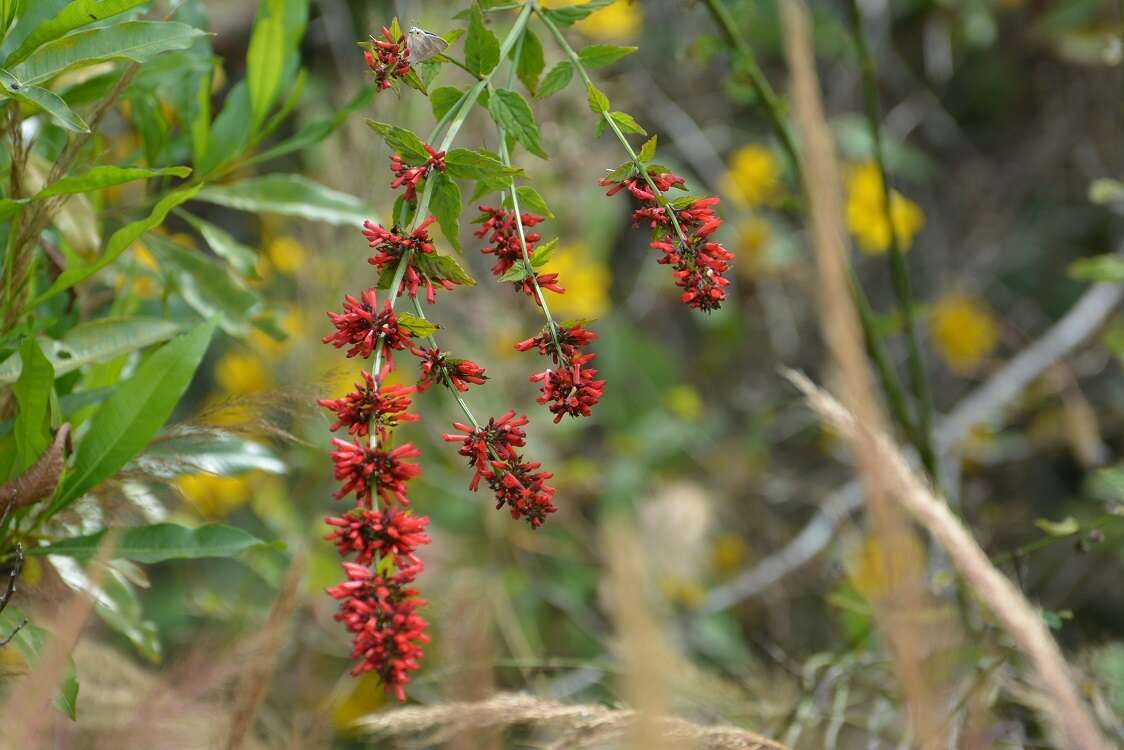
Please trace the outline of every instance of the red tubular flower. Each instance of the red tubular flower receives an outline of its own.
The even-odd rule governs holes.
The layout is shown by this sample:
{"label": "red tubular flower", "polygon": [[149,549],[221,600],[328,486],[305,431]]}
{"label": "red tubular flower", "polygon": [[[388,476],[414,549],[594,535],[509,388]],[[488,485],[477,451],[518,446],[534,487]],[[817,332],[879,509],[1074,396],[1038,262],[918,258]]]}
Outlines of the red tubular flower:
{"label": "red tubular flower", "polygon": [[520,456],[508,461],[494,461],[491,465],[493,470],[487,476],[489,485],[496,497],[498,509],[507,504],[513,519],[525,518],[533,529],[540,527],[548,515],[557,511],[551,500],[556,490],[544,483],[553,476],[550,472],[535,471],[542,465],[534,462],[524,462]]}
{"label": "red tubular flower", "polygon": [[534,284],[536,281],[541,289],[548,290],[560,294],[565,294],[565,288],[561,287],[558,282],[558,274],[554,273],[542,274],[535,272],[533,282],[532,277],[528,276],[521,281],[515,282],[516,288],[521,290],[525,294],[533,299],[537,305],[541,307],[541,303],[534,291]]}
{"label": "red tubular flower", "polygon": [[325,517],[325,523],[336,528],[326,539],[335,543],[341,557],[356,553],[355,563],[361,565],[371,565],[375,559],[393,555],[395,564],[399,569],[423,564],[414,554],[419,547],[431,543],[431,538],[424,532],[429,522],[428,517],[401,512],[393,508],[377,511],[357,508],[339,517]]}
{"label": "red tubular flower", "polygon": [[502,460],[510,460],[518,458],[514,448],[524,447],[526,434],[521,428],[529,422],[526,416],[516,416],[515,410],[510,410],[498,418],[491,418],[485,427],[476,428],[456,421],[453,426],[463,434],[443,434],[443,439],[448,442],[464,442],[463,446],[458,450],[459,454],[469,459],[469,466],[476,470],[469,488],[476,492],[481,478],[487,477],[490,473],[490,464],[493,459]]}
{"label": "red tubular flower", "polygon": [[378,386],[370,373],[363,371],[364,382],[356,384],[354,391],[339,399],[318,401],[317,403],[335,413],[338,421],[329,428],[333,432],[346,425],[348,433],[360,437],[369,436],[369,426],[373,423],[382,435],[402,422],[415,422],[421,418],[416,415],[405,413],[411,403],[409,396],[417,390],[413,387],[398,385],[388,385]]}
{"label": "red tubular flower", "polygon": [[[491,270],[494,276],[499,277],[524,258],[514,214],[505,209],[482,205],[478,207],[482,214],[477,221],[482,225],[474,234],[477,238],[484,238],[487,234],[489,246],[481,249],[481,253],[496,255],[496,262]],[[533,227],[545,220],[545,217],[521,211],[520,220],[524,228]],[[525,232],[524,237],[527,247],[528,257],[533,257],[534,245],[542,239],[540,234],[533,232]]]}
{"label": "red tubular flower", "polygon": [[382,27],[381,32],[383,39],[371,37],[370,48],[364,51],[364,57],[367,65],[375,74],[375,81],[380,90],[391,88],[394,79],[402,78],[410,73],[412,69],[409,60],[409,49],[404,38],[395,39],[387,27]]}
{"label": "red tubular flower", "polygon": [[398,295],[405,293],[412,298],[416,298],[419,287],[424,284],[426,288],[426,300],[431,304],[435,302],[435,283],[448,290],[454,289],[455,284],[449,279],[435,279],[419,270],[419,255],[434,255],[436,250],[428,231],[429,227],[437,220],[431,214],[409,235],[403,235],[369,221],[364,222],[363,234],[368,240],[370,247],[379,251],[367,261],[382,273],[396,267],[404,255],[412,251]]}
{"label": "red tubular flower", "polygon": [[411,333],[399,325],[389,301],[385,301],[382,310],[377,312],[376,289],[369,289],[363,292],[359,301],[350,295],[345,296],[343,314],[329,312],[328,316],[337,330],[322,339],[322,343],[329,343],[338,348],[351,347],[345,355],[349,358],[360,356],[364,358],[371,356],[381,336],[389,360],[392,350],[406,349]]}
{"label": "red tubular flower", "polygon": [[[597,340],[597,334],[593,331],[586,328],[579,322],[571,326],[557,326],[557,333],[558,344],[563,356],[568,359],[578,354],[581,348]],[[555,348],[549,329],[546,329],[538,335],[515,344],[515,350],[523,352],[537,348],[542,355],[551,355],[555,364],[559,363],[558,352]]]}
{"label": "red tubular flower", "polygon": [[413,165],[406,164],[402,156],[396,154],[390,155],[391,170],[395,177],[391,184],[392,189],[398,189],[405,186],[404,199],[410,203],[417,202],[417,188],[420,182],[427,177],[431,170],[443,171],[446,167],[445,162],[446,151],[439,152],[425,143],[425,148],[429,155],[428,161],[421,165]]}
{"label": "red tubular flower", "polygon": [[330,441],[336,449],[331,455],[334,465],[334,478],[344,484],[333,496],[338,500],[354,491],[360,505],[371,508],[373,490],[384,503],[396,503],[406,506],[410,505],[405,491],[407,482],[421,473],[421,467],[415,464],[407,463],[403,459],[421,456],[421,451],[409,443],[389,451],[365,445],[360,445],[334,438]]}
{"label": "red tubular flower", "polygon": [[541,382],[541,395],[536,401],[541,404],[549,404],[549,410],[554,416],[554,422],[558,423],[567,414],[575,417],[582,416],[590,416],[591,410],[601,399],[606,381],[596,379],[597,370],[587,366],[596,356],[590,353],[576,356],[570,359],[568,366],[557,369],[549,369],[530,376],[531,382]]}
{"label": "red tubular flower", "polygon": [[343,566],[349,580],[326,590],[329,595],[341,601],[336,617],[354,635],[352,657],[359,662],[350,672],[354,677],[372,671],[378,675],[388,693],[395,695],[401,701],[405,700],[404,686],[409,682],[409,674],[420,667],[419,661],[424,654],[422,646],[431,641],[425,631],[429,624],[416,612],[427,603],[418,597],[418,591],[411,586],[421,566],[402,570],[391,576],[379,574],[361,565],[345,562]]}
{"label": "red tubular flower", "polygon": [[436,383],[449,384],[459,392],[466,392],[470,384],[481,385],[486,382],[485,369],[470,360],[452,358],[437,348],[422,347],[417,352],[421,360],[421,377],[415,388],[419,392],[423,392]]}

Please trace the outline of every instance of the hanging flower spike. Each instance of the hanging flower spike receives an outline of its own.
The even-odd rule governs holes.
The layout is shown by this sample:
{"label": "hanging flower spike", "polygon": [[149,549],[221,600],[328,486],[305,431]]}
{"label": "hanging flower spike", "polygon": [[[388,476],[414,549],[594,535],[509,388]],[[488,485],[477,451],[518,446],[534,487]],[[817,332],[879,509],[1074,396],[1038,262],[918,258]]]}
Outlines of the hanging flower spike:
{"label": "hanging flower spike", "polygon": [[420,182],[427,177],[431,170],[444,171],[446,167],[445,160],[446,151],[439,152],[426,143],[424,146],[430,157],[424,165],[412,166],[406,164],[400,155],[394,154],[390,155],[391,170],[395,177],[390,186],[394,190],[405,187],[403,197],[407,202],[415,203],[417,199],[417,188]]}
{"label": "hanging flower spike", "polygon": [[[481,216],[477,220],[482,226],[473,234],[479,238],[488,237],[489,246],[482,248],[481,253],[495,255],[496,261],[490,272],[498,278],[523,259],[523,252],[513,213],[502,208],[480,205]],[[524,228],[531,228],[544,221],[545,217],[521,211],[520,220]],[[528,257],[533,256],[534,245],[542,239],[540,234],[533,232],[525,232],[524,236],[527,246]]]}
{"label": "hanging flower spike", "polygon": [[326,590],[329,595],[341,602],[335,618],[354,634],[352,657],[360,662],[350,671],[354,677],[372,671],[378,675],[387,693],[395,695],[400,702],[405,700],[404,686],[409,682],[409,674],[420,667],[419,661],[424,654],[422,647],[431,640],[425,631],[429,625],[416,611],[427,603],[418,597],[418,591],[410,586],[421,569],[417,566],[402,570],[392,576],[381,575],[362,565],[345,562],[343,566],[349,580]]}
{"label": "hanging flower spike", "polygon": [[525,446],[526,433],[521,428],[529,422],[526,416],[517,416],[513,409],[498,418],[491,418],[486,425],[478,429],[456,421],[453,426],[463,434],[444,433],[442,437],[447,442],[464,442],[463,446],[458,450],[459,454],[469,459],[469,466],[475,469],[475,474],[470,484],[470,490],[477,491],[480,479],[490,475],[490,463],[493,459],[508,460],[518,458],[515,449]]}
{"label": "hanging flower spike", "polygon": [[333,497],[338,500],[354,492],[360,505],[367,508],[372,507],[372,490],[385,503],[397,503],[405,507],[409,505],[406,489],[407,482],[421,473],[421,467],[415,464],[407,463],[403,459],[421,456],[421,451],[409,443],[389,451],[367,445],[360,445],[334,438],[330,441],[336,449],[331,455],[334,465],[334,477],[343,484]]}
{"label": "hanging flower spike", "polygon": [[567,366],[556,369],[548,369],[530,376],[531,382],[541,382],[541,395],[536,401],[544,405],[549,404],[549,411],[553,414],[556,425],[565,415],[590,417],[592,407],[596,405],[602,397],[606,380],[596,380],[597,370],[588,366],[596,356],[591,353],[573,356]]}
{"label": "hanging flower spike", "polygon": [[554,273],[541,274],[536,272],[534,275],[534,280],[529,276],[520,281],[514,282],[515,287],[534,300],[536,304],[541,307],[542,304],[535,292],[535,282],[542,289],[551,291],[560,294],[565,294],[565,288],[561,287],[558,282],[558,274]]}
{"label": "hanging flower spike", "polygon": [[368,263],[376,267],[380,272],[387,273],[391,272],[408,252],[412,251],[398,294],[406,293],[412,298],[416,298],[419,287],[425,284],[427,303],[434,304],[436,292],[435,283],[449,291],[456,286],[450,279],[433,279],[429,275],[419,271],[419,255],[433,255],[437,252],[427,229],[437,220],[430,214],[410,235],[402,235],[370,221],[364,222],[363,235],[367,238],[370,248],[377,250],[376,254],[368,259]]}
{"label": "hanging flower spike", "polygon": [[376,289],[368,289],[361,294],[361,301],[346,294],[343,314],[329,312],[328,316],[337,331],[323,338],[321,343],[329,343],[338,348],[350,347],[346,354],[348,358],[357,357],[367,358],[372,354],[381,336],[390,362],[391,350],[401,350],[407,348],[412,333],[400,326],[389,301],[385,301],[382,310],[377,312]]}
{"label": "hanging flower spike", "polygon": [[354,553],[356,565],[371,565],[378,558],[392,556],[398,569],[423,565],[414,553],[419,547],[431,543],[431,539],[425,532],[430,518],[397,511],[394,507],[379,511],[356,508],[341,516],[324,518],[327,524],[337,528],[324,539],[335,542],[340,555],[344,557]]}
{"label": "hanging flower spike", "polygon": [[[580,349],[597,340],[597,334],[593,331],[584,327],[580,322],[570,326],[557,326],[557,339],[562,355],[568,359],[578,354]],[[514,348],[518,351],[523,352],[538,348],[539,354],[552,356],[554,362],[559,365],[558,354],[554,346],[554,341],[548,329],[538,335],[515,344]]]}
{"label": "hanging flower spike", "polygon": [[[405,413],[411,404],[409,396],[417,390],[413,387],[400,385],[378,385],[371,373],[363,371],[364,382],[356,384],[354,391],[339,399],[317,401],[319,405],[335,413],[337,420],[330,428],[331,432],[346,427],[349,434],[359,437],[366,437],[372,424],[380,431],[380,441],[385,439],[386,431],[403,422],[417,422],[421,417]],[[388,371],[384,368],[383,379]]]}
{"label": "hanging flower spike", "polygon": [[492,462],[493,471],[487,477],[490,487],[494,493],[497,501],[497,510],[507,505],[513,519],[525,518],[533,529],[539,528],[549,514],[556,512],[557,508],[551,502],[556,490],[544,483],[554,475],[549,472],[536,471],[542,464],[532,462],[524,463],[520,456],[505,462]]}
{"label": "hanging flower spike", "polygon": [[392,88],[393,80],[404,77],[410,73],[412,69],[409,60],[409,49],[404,38],[395,39],[388,28],[384,26],[381,30],[382,39],[370,37],[370,48],[364,51],[364,58],[369,69],[375,73],[375,84],[381,90]]}
{"label": "hanging flower spike", "polygon": [[467,392],[470,384],[483,385],[487,379],[484,368],[469,360],[452,358],[438,348],[421,347],[417,353],[421,360],[420,378],[416,386],[417,392],[423,392],[436,383],[448,384],[460,392]]}

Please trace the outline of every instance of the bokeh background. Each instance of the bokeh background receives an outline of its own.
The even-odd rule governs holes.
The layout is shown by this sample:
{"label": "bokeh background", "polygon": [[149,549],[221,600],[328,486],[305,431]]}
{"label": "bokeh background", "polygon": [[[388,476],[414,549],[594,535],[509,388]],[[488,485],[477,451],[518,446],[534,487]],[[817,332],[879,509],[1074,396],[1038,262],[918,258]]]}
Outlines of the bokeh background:
{"label": "bokeh background", "polygon": [[[703,3],[673,0],[619,0],[575,27],[574,39],[640,46],[638,53],[597,75],[604,91],[660,138],[661,157],[698,192],[722,196],[720,239],[738,255],[729,303],[710,316],[686,311],[620,196],[608,199],[596,181],[623,159],[612,137],[596,138],[579,86],[535,105],[550,162],[518,157],[556,216],[538,229],[561,240],[548,267],[569,291],[550,300],[559,318],[594,318],[606,395],[590,419],[552,425],[527,378],[534,364],[511,347],[540,329],[537,308],[488,276],[489,261],[466,225],[463,259],[479,286],[440,296],[432,317],[443,325],[442,346],[485,365],[491,380],[469,395],[476,414],[528,413],[531,453],[555,474],[559,512],[535,532],[466,489],[470,474],[441,435],[458,415],[451,399],[435,388],[415,400],[423,420],[402,430],[425,454],[412,505],[433,518],[423,589],[434,642],[408,693],[420,705],[481,698],[503,688],[562,700],[612,704],[629,697],[620,664],[629,635],[614,618],[613,522],[628,530],[652,616],[669,649],[651,648],[676,713],[744,726],[799,747],[892,747],[903,740],[902,702],[867,599],[881,587],[859,515],[842,514],[798,561],[774,559],[853,476],[846,444],[818,421],[777,371],[783,365],[828,378],[803,198],[745,75],[731,59]],[[220,336],[175,417],[179,424],[219,426],[242,439],[242,454],[211,470],[163,479],[141,473],[120,485],[133,514],[191,522],[222,521],[286,545],[233,560],[174,562],[145,567],[131,638],[93,619],[77,653],[84,711],[55,730],[71,747],[100,746],[124,735],[134,747],[210,746],[205,724],[252,656],[290,564],[302,571],[291,621],[280,630],[277,660],[251,741],[265,747],[390,747],[348,728],[356,718],[392,707],[375,679],[347,677],[349,643],[323,590],[342,577],[321,517],[333,511],[327,421],[313,400],[350,391],[361,366],[319,343],[343,294],[373,274],[359,229],[209,206],[198,213],[256,251],[254,287],[286,336]],[[881,86],[894,224],[908,252],[924,355],[938,413],[947,413],[1061,318],[1090,286],[1072,264],[1119,248],[1124,134],[1121,23],[1115,4],[1083,0],[872,0],[862,4]],[[978,424],[944,456],[944,486],[988,554],[1041,606],[1105,724],[1120,733],[1124,704],[1124,465],[1117,465],[1124,442],[1124,318],[1112,316],[1072,354],[1053,364],[997,418]],[[842,3],[815,3],[816,42],[826,103],[846,171],[844,194],[855,268],[873,303],[895,364],[905,373],[901,315],[894,312],[882,191],[862,110],[861,81]],[[310,75],[289,132],[337,111],[370,81],[356,43],[396,17],[441,33],[455,25],[453,2],[315,0],[301,53]],[[428,102],[409,89],[381,93],[322,143],[286,156],[279,166],[365,200],[374,220],[391,212],[387,147],[363,123],[364,115],[426,133],[433,121]],[[982,701],[991,715],[983,746],[1045,747],[1020,657],[977,609],[979,641],[937,666],[962,680],[951,718]],[[240,79],[257,2],[202,0],[223,72],[213,83],[216,97]],[[786,90],[786,71],[774,2],[728,3],[776,88]],[[154,254],[138,246],[117,280],[158,310],[166,284]],[[535,730],[457,735],[449,747],[543,747]],[[198,730],[143,744],[144,716],[170,708]],[[138,148],[126,105],[104,148],[124,156]],[[481,118],[467,125],[459,142],[495,147],[491,125]],[[33,561],[24,576],[47,602],[60,591]],[[777,575],[750,592],[740,582],[765,559]],[[171,221],[166,231],[185,244],[199,246],[189,226]],[[952,584],[938,558],[931,583],[938,592]],[[448,66],[441,82],[468,81]]]}

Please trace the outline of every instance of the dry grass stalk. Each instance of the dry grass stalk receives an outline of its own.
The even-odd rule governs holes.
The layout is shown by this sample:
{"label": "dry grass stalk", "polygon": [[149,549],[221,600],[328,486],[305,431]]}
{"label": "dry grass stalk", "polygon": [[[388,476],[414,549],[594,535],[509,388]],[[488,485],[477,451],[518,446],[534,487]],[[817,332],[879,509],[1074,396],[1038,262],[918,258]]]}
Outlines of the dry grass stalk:
{"label": "dry grass stalk", "polygon": [[292,560],[267,619],[255,641],[252,658],[244,667],[235,698],[235,708],[232,712],[230,730],[225,743],[226,750],[234,750],[241,747],[252,726],[259,707],[270,685],[280,649],[284,642],[285,631],[299,602],[300,585],[305,571],[305,560],[302,554]]}
{"label": "dry grass stalk", "polygon": [[1037,703],[1055,731],[1058,746],[1088,750],[1108,750],[1109,745],[1081,698],[1061,652],[1038,613],[1017,588],[995,567],[970,533],[933,491],[913,470],[900,449],[882,432],[875,432],[865,425],[860,429],[855,415],[800,373],[790,371],[787,376],[803,393],[813,408],[839,431],[852,437],[861,432],[868,434],[885,474],[901,504],[943,547],[956,567],[1032,662],[1048,698]]}
{"label": "dry grass stalk", "polygon": [[667,681],[676,660],[659,625],[651,610],[647,595],[648,583],[644,568],[646,557],[635,536],[624,524],[619,523],[606,527],[603,547],[608,550],[612,585],[611,604],[618,644],[621,650],[624,673],[623,695],[636,712],[638,718],[628,729],[626,746],[635,750],[670,750],[680,745],[663,733],[659,717],[670,714],[671,696]]}
{"label": "dry grass stalk", "polygon": [[[521,726],[555,730],[563,736],[557,746],[573,750],[600,746],[609,741],[622,737],[636,721],[636,712],[629,710],[621,710],[595,705],[569,705],[541,699],[525,694],[501,693],[483,701],[441,704],[436,706],[403,708],[370,716],[357,723],[356,728],[376,736],[404,736],[432,730],[443,730],[447,733],[474,728],[503,728]],[[655,723],[664,738],[689,743],[704,750],[784,750],[784,745],[749,731],[727,726],[702,726],[677,717],[656,718]]]}
{"label": "dry grass stalk", "polygon": [[[816,70],[807,9],[802,0],[780,3],[795,115],[803,137],[802,174],[810,211],[812,236],[819,274],[821,325],[842,385],[843,399],[862,424],[877,428],[883,421],[870,378],[858,318],[852,302],[842,206],[840,173],[831,132],[825,118]],[[874,546],[883,590],[872,603],[879,623],[886,632],[909,706],[915,735],[920,746],[944,746],[945,729],[932,710],[938,704],[922,666],[927,639],[923,628],[895,614],[933,609],[925,593],[925,574],[920,544],[914,532],[887,494],[883,472],[870,437],[861,431],[852,435],[852,445],[864,486],[867,506],[872,521]]]}

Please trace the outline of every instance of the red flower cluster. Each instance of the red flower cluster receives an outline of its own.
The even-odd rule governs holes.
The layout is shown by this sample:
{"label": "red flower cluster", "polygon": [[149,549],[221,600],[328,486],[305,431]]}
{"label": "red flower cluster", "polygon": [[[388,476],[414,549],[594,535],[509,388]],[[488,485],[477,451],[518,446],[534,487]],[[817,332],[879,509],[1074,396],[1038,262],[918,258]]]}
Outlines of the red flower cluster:
{"label": "red flower cluster", "polygon": [[391,508],[380,511],[371,510],[358,507],[338,517],[326,517],[325,522],[337,529],[325,538],[329,541],[334,541],[342,558],[354,553],[356,563],[360,565],[370,565],[378,558],[392,555],[396,566],[401,569],[423,565],[415,553],[419,547],[430,543],[432,539],[424,532],[430,520],[424,516],[417,516]]}
{"label": "red flower cluster", "polygon": [[404,38],[395,39],[387,27],[382,27],[381,32],[383,39],[371,37],[368,49],[364,50],[364,57],[367,65],[375,74],[376,85],[381,89],[391,88],[393,80],[408,75],[412,70],[409,60],[409,48]]}
{"label": "red flower cluster", "polygon": [[421,347],[416,353],[421,361],[421,376],[415,390],[422,393],[435,383],[449,384],[459,392],[467,392],[469,385],[484,385],[486,378],[484,368],[469,360],[453,358],[438,348]]}
{"label": "red flower cluster", "polygon": [[517,351],[527,351],[537,348],[542,355],[549,355],[558,369],[548,369],[530,376],[531,382],[541,383],[541,394],[536,402],[548,406],[556,424],[566,415],[576,416],[589,416],[592,408],[601,399],[606,381],[597,379],[597,370],[589,366],[595,358],[596,354],[580,351],[582,347],[596,340],[596,334],[578,323],[568,327],[560,326],[555,328],[553,336],[549,325],[540,335],[515,344]]}
{"label": "red flower cluster", "polygon": [[397,503],[408,507],[409,501],[406,495],[406,483],[422,472],[418,465],[407,463],[403,459],[421,456],[421,451],[408,442],[390,451],[368,445],[354,444],[334,437],[331,444],[337,449],[330,454],[334,464],[334,477],[343,484],[334,496],[338,501],[353,491],[360,506],[370,508],[372,504],[372,490],[385,503]]}
{"label": "red flower cluster", "polygon": [[381,271],[393,270],[404,257],[408,258],[399,295],[405,292],[412,298],[416,297],[419,287],[424,283],[426,290],[426,300],[432,305],[435,301],[435,282],[447,290],[454,289],[454,283],[447,279],[434,278],[420,268],[419,256],[433,255],[437,252],[427,229],[437,220],[431,214],[408,236],[369,221],[364,222],[363,234],[368,241],[370,247],[378,252],[367,261]]}
{"label": "red flower cluster", "polygon": [[422,566],[407,568],[389,576],[380,574],[361,564],[345,562],[343,566],[349,580],[326,590],[329,595],[341,602],[336,617],[354,635],[352,657],[360,662],[350,672],[354,676],[373,671],[377,673],[387,691],[394,693],[399,700],[405,700],[404,686],[409,680],[409,673],[418,669],[423,652],[422,646],[431,640],[425,632],[428,624],[416,611],[426,604],[411,586]]}
{"label": "red flower cluster", "polygon": [[361,301],[350,295],[345,296],[343,313],[326,313],[337,331],[321,339],[323,343],[329,343],[338,348],[351,347],[345,355],[349,358],[359,356],[365,358],[371,356],[380,340],[386,349],[388,361],[391,361],[391,350],[401,350],[407,348],[411,333],[399,324],[389,300],[385,301],[382,310],[378,312],[376,290],[368,289],[361,294]]}
{"label": "red flower cluster", "polygon": [[[419,416],[405,413],[411,403],[410,395],[415,392],[416,388],[400,385],[378,386],[370,373],[365,371],[361,374],[365,382],[356,384],[354,391],[339,399],[318,401],[319,405],[335,413],[337,420],[330,428],[332,432],[346,426],[348,433],[361,438],[369,435],[370,427],[374,426],[378,431],[379,441],[385,441],[389,430],[401,423],[419,421]],[[389,370],[384,368],[383,379]]]}
{"label": "red flower cluster", "polygon": [[420,182],[428,175],[431,170],[445,171],[445,151],[438,152],[426,143],[425,148],[429,155],[428,159],[424,164],[413,166],[406,164],[402,156],[395,154],[390,155],[391,169],[396,178],[391,184],[391,188],[396,190],[405,186],[404,199],[412,203],[417,200],[417,188]]}
{"label": "red flower cluster", "polygon": [[549,514],[557,511],[551,500],[556,490],[544,483],[554,475],[536,470],[542,465],[534,462],[526,462],[516,449],[524,447],[526,434],[521,428],[528,423],[528,419],[512,410],[497,418],[490,419],[486,426],[477,428],[458,422],[453,425],[461,434],[443,434],[444,441],[464,443],[457,453],[468,458],[469,465],[475,472],[469,486],[472,491],[478,490],[481,479],[486,479],[497,500],[497,509],[507,505],[514,519],[525,517],[533,528],[538,528]]}
{"label": "red flower cluster", "polygon": [[[481,216],[476,221],[482,225],[474,234],[478,239],[487,236],[488,246],[481,249],[481,253],[495,255],[496,261],[491,270],[492,274],[498,278],[524,259],[518,229],[515,223],[514,213],[502,208],[480,205]],[[534,259],[535,245],[543,238],[537,232],[524,232],[528,257]],[[545,217],[522,211],[520,218],[523,227],[530,228],[544,221]]]}
{"label": "red flower cluster", "polygon": [[[729,280],[724,277],[735,255],[709,237],[723,222],[712,210],[720,199],[713,197],[694,200],[685,206],[671,209],[683,233],[682,240],[677,234],[663,200],[653,192],[643,176],[634,176],[619,182],[605,178],[599,181],[610,197],[625,188],[643,205],[632,214],[635,226],[646,224],[654,230],[651,247],[664,253],[658,262],[672,267],[676,285],[682,289],[681,301],[690,307],[707,312],[718,309],[725,298]],[[665,193],[673,187],[685,188],[685,180],[668,172],[651,173],[647,175],[660,193]]]}

